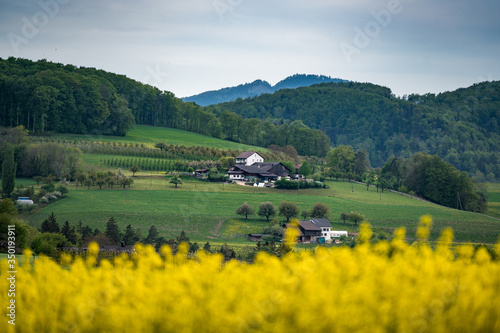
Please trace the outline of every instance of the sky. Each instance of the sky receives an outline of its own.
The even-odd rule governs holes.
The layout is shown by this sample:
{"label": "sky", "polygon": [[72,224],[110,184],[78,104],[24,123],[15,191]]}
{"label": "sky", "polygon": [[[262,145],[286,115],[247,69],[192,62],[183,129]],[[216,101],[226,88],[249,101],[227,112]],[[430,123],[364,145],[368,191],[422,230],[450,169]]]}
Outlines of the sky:
{"label": "sky", "polygon": [[500,4],[497,0],[307,0],[170,0],[166,1],[116,0],[0,0],[0,58],[15,57],[49,61],[101,69],[120,74],[174,93],[178,98],[262,79],[274,84],[292,74],[317,74],[361,82],[370,82],[388,87],[398,96],[414,93],[436,93],[453,90],[480,82],[500,79]]}

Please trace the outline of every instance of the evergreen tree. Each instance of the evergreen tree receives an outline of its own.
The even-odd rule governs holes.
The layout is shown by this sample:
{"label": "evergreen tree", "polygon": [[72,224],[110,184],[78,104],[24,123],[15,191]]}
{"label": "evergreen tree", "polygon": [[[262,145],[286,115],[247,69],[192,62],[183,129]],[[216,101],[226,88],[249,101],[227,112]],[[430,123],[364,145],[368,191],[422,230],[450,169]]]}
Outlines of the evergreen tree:
{"label": "evergreen tree", "polygon": [[134,244],[135,232],[130,224],[126,227],[124,235],[123,240],[126,245],[132,245]]}
{"label": "evergreen tree", "polygon": [[121,235],[118,224],[117,223],[112,216],[107,222],[106,226],[105,235],[111,239],[115,244],[119,244],[121,240]]}
{"label": "evergreen tree", "polygon": [[78,235],[77,235],[75,227],[71,227],[69,224],[69,221],[66,221],[63,225],[62,229],[61,230],[61,234],[65,236],[68,241],[73,244],[76,244],[78,240]]}
{"label": "evergreen tree", "polygon": [[189,243],[189,238],[184,231],[185,230],[182,230],[180,235],[177,239],[177,243],[179,244],[183,242]]}
{"label": "evergreen tree", "polygon": [[15,187],[16,165],[14,158],[14,146],[11,144],[6,142],[4,143],[3,152],[2,175],[2,188],[3,192],[2,193],[4,198],[10,198],[11,194]]}
{"label": "evergreen tree", "polygon": [[53,212],[44,220],[41,225],[41,232],[44,233],[58,233],[60,232],[60,228],[58,224],[55,216]]}
{"label": "evergreen tree", "polygon": [[92,236],[93,235],[93,231],[92,230],[89,226],[85,226],[82,230],[81,234],[82,240],[84,240],[88,237]]}
{"label": "evergreen tree", "polygon": [[205,252],[210,253],[211,253],[211,246],[207,240],[207,243],[204,244],[203,249]]}
{"label": "evergreen tree", "polygon": [[148,236],[146,237],[145,242],[147,244],[155,245],[159,234],[157,229],[156,226],[152,225],[149,230],[148,232]]}

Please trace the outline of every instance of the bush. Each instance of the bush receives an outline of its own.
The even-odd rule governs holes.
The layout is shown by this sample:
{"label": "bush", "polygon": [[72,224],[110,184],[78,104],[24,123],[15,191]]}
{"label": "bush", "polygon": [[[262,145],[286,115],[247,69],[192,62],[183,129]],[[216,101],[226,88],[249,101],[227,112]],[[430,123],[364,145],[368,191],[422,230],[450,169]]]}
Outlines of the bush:
{"label": "bush", "polygon": [[61,195],[62,196],[63,196],[69,192],[67,187],[62,185],[58,185],[60,186],[57,186],[56,191],[60,193]]}
{"label": "bush", "polygon": [[57,247],[71,246],[72,244],[68,242],[65,236],[61,234],[51,233],[43,233],[33,241],[31,245],[33,251],[37,254],[44,254],[49,256],[53,255],[53,254]]}
{"label": "bush", "polygon": [[328,186],[327,185],[320,182],[314,181],[310,182],[306,181],[290,181],[283,178],[274,183],[275,187],[279,189],[298,190],[296,189],[318,188],[328,188]]}

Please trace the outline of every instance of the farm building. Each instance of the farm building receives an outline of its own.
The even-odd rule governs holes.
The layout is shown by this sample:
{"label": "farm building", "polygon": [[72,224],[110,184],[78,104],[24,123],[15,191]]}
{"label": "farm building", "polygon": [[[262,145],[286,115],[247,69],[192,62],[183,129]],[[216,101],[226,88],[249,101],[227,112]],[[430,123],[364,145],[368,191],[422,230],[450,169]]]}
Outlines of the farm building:
{"label": "farm building", "polygon": [[293,172],[280,162],[264,162],[264,159],[258,154],[254,152],[245,152],[236,157],[236,164],[228,169],[229,179],[234,180],[252,180],[259,179],[263,181],[273,181],[279,179],[280,177],[287,176]]}
{"label": "farm building", "polygon": [[196,177],[200,178],[207,175],[209,171],[208,169],[198,169],[193,172]]}
{"label": "farm building", "polygon": [[259,154],[256,152],[244,152],[242,153],[236,157],[236,165],[244,165],[249,166],[254,164],[255,163],[264,162],[264,158]]}
{"label": "farm building", "polygon": [[322,229],[310,221],[298,221],[298,226],[295,226],[292,224],[287,223],[282,226],[285,228],[298,228],[299,232],[297,239],[298,242],[304,243],[308,243],[315,242],[322,237]]}
{"label": "farm building", "polygon": [[321,229],[322,237],[326,238],[324,239],[326,240],[330,240],[332,236],[331,234],[331,230],[332,226],[328,220],[326,219],[311,219],[310,222],[311,222],[318,227],[322,228]]}
{"label": "farm building", "polygon": [[248,234],[248,239],[251,241],[262,241],[262,234],[257,234],[253,233],[255,234]]}

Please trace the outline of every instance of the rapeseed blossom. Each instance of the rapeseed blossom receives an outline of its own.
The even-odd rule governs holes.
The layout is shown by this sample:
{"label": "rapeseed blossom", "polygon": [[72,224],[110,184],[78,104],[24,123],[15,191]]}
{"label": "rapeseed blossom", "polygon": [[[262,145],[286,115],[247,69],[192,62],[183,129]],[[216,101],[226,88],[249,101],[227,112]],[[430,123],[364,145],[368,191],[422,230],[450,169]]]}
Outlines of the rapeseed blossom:
{"label": "rapeseed blossom", "polygon": [[[47,257],[40,257],[31,265],[27,262],[16,270],[16,326],[8,324],[7,310],[8,268],[5,260],[0,263],[0,301],[2,305],[1,332],[284,332],[500,332],[500,263],[484,249],[475,250],[471,245],[463,245],[451,250],[452,230],[444,232],[433,251],[425,239],[426,232],[422,228],[418,242],[409,245],[404,241],[405,229],[396,230],[394,240],[370,244],[369,239],[372,231],[367,223],[363,225],[357,247],[318,248],[314,251],[293,251],[280,258],[260,252],[252,264],[235,261],[224,262],[221,254],[207,254],[200,250],[194,258],[187,258],[188,248],[184,244],[174,256],[169,246],[163,246],[158,254],[151,246],[136,245],[136,253],[130,256],[124,254],[111,261],[103,260],[97,265],[97,245],[90,246],[87,258],[63,256],[59,265]],[[431,224],[426,219],[421,227],[428,229]]]}

